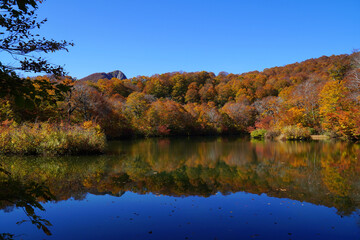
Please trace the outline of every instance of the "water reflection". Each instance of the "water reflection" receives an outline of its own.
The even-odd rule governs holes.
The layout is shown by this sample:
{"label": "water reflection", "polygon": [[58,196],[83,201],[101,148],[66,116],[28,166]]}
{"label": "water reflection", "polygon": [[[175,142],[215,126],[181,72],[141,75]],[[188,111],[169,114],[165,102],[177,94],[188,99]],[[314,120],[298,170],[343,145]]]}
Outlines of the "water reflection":
{"label": "water reflection", "polygon": [[[39,203],[49,201],[53,195],[59,201],[71,198],[82,200],[89,193],[100,195],[108,194],[119,197],[129,191],[141,194],[152,193],[173,196],[200,196],[207,197],[220,192],[224,195],[241,191],[257,194],[264,193],[271,197],[286,198],[336,208],[339,215],[350,215],[359,208],[360,200],[360,146],[356,144],[320,142],[293,142],[289,143],[269,142],[251,142],[247,140],[219,138],[205,139],[150,139],[144,140],[112,142],[107,156],[47,158],[23,157],[2,157],[1,162],[3,169],[11,174],[11,181],[3,181],[7,174],[2,174],[0,202],[0,207],[7,210],[11,207],[37,208],[42,209]],[[31,199],[25,198],[17,189],[35,189],[35,192],[24,190]],[[46,232],[47,221],[39,217],[40,227]],[[44,184],[47,188],[39,188],[40,184]]]}
{"label": "water reflection", "polygon": [[[49,190],[48,187],[36,182],[31,181],[29,182],[20,181],[13,177],[11,173],[3,169],[0,164],[0,208],[7,212],[11,211],[15,208],[22,208],[27,218],[17,222],[17,224],[21,224],[27,222],[29,222],[37,227],[37,228],[42,230],[46,235],[50,236],[51,233],[48,227],[52,226],[50,222],[36,213],[37,210],[45,211],[44,207],[40,203],[40,201],[47,201],[54,200],[54,197]],[[11,233],[0,233],[0,239],[9,240],[14,239],[15,235]]]}

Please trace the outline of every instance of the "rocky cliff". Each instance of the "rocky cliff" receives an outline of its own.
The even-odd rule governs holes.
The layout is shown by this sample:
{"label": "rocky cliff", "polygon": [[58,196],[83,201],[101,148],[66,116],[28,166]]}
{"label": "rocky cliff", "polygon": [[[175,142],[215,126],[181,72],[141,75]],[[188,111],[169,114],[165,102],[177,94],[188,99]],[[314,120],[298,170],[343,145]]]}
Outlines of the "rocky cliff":
{"label": "rocky cliff", "polygon": [[118,70],[115,71],[107,73],[104,72],[100,73],[94,73],[88,76],[78,80],[81,81],[88,81],[95,82],[99,80],[100,79],[108,79],[117,78],[122,80],[123,79],[127,79],[127,78],[124,73]]}

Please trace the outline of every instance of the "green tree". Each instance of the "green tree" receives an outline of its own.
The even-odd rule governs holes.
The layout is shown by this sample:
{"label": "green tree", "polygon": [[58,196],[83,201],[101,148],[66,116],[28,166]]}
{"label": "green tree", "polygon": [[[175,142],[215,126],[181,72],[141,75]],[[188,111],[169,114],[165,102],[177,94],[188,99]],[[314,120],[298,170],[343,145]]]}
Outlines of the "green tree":
{"label": "green tree", "polygon": [[136,119],[140,119],[148,108],[149,108],[150,103],[154,101],[150,96],[143,93],[135,92],[131,93],[127,99],[125,106],[125,113],[132,118]]}
{"label": "green tree", "polygon": [[174,100],[178,102],[183,103],[185,102],[185,97],[187,90],[188,84],[187,80],[184,75],[175,75],[172,79],[173,83],[174,83],[171,95],[173,99]]}

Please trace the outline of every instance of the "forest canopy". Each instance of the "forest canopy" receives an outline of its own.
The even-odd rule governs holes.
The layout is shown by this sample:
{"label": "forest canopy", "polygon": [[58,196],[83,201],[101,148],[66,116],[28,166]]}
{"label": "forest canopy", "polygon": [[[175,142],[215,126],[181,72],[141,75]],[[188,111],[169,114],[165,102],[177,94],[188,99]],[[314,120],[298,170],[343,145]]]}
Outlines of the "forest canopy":
{"label": "forest canopy", "polygon": [[51,75],[28,78],[36,91],[34,105],[31,110],[19,109],[12,98],[3,97],[1,102],[0,121],[42,121],[80,123],[87,121],[93,121],[99,124],[109,138],[126,137],[137,135],[146,136],[236,134],[245,134],[258,130],[269,138],[283,135],[288,139],[305,139],[311,134],[324,134],[351,139],[360,139],[360,108],[359,53],[356,52],[350,55],[345,54],[322,57],[288,65],[240,74],[222,72],[217,75],[211,72],[176,72],[136,77],[128,79],[100,79],[96,81],[77,81],[70,77],[62,77],[55,86],[54,79]]}

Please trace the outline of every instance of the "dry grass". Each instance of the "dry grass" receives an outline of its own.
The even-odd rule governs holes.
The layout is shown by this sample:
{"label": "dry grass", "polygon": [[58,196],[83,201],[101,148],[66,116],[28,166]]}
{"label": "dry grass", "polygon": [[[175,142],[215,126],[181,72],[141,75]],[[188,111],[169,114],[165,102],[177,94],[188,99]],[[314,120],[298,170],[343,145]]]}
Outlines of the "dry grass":
{"label": "dry grass", "polygon": [[82,125],[51,124],[46,122],[44,123],[27,123],[19,125],[13,123],[11,124],[3,124],[0,129],[0,150],[1,154],[32,155],[68,155],[91,154],[96,154],[104,151],[106,142],[105,136],[98,125],[91,122],[86,122]]}

